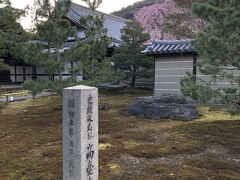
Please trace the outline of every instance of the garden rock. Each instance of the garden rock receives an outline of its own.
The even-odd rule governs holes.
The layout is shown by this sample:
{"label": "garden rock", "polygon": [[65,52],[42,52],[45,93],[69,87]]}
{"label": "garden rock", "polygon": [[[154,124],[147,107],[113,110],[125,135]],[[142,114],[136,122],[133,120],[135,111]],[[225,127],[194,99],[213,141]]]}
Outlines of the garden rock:
{"label": "garden rock", "polygon": [[143,119],[162,120],[170,119],[188,121],[196,119],[199,117],[199,113],[196,107],[192,105],[187,102],[186,98],[176,95],[161,95],[163,96],[158,96],[142,97],[136,98],[134,102],[129,105],[124,111],[125,114],[135,116]]}

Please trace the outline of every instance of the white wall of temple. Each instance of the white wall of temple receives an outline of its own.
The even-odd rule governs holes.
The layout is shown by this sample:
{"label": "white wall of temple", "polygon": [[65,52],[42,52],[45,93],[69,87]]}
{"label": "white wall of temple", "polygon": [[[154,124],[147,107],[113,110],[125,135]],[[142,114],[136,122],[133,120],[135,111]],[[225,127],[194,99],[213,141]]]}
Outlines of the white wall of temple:
{"label": "white wall of temple", "polygon": [[[35,75],[34,73],[33,75],[33,67],[31,66],[10,66],[10,78],[13,83],[21,83],[25,81],[26,80],[32,79]],[[51,79],[51,76],[43,69],[45,68],[40,67],[36,67],[36,76],[38,80],[47,80]],[[69,71],[71,68],[71,63],[67,63],[65,67],[65,71],[63,73],[63,79],[66,79],[71,77]],[[82,81],[83,79],[82,75],[78,75],[77,78],[78,81]],[[54,80],[56,80],[58,79],[58,75],[57,72],[54,76]],[[24,67],[25,69],[25,74],[24,71]],[[74,64],[73,65],[74,67]]]}
{"label": "white wall of temple", "polygon": [[15,80],[15,75],[12,74],[15,74],[15,67],[14,66],[10,66],[10,78],[13,83]]}

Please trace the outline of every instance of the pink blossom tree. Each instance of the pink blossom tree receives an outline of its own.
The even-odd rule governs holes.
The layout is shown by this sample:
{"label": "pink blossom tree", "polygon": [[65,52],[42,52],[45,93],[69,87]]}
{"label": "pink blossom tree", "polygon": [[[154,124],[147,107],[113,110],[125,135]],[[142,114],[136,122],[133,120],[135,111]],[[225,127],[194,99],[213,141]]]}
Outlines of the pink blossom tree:
{"label": "pink blossom tree", "polygon": [[[147,32],[151,35],[151,39],[153,40],[172,39],[181,39],[192,38],[195,33],[200,29],[202,25],[199,20],[200,19],[195,18],[191,12],[191,9],[184,8],[180,7],[172,0],[166,0],[162,3],[158,3],[150,6],[147,6],[139,10],[135,13],[135,18],[140,22]],[[166,32],[165,27],[169,27]],[[189,31],[191,32],[186,32]]]}

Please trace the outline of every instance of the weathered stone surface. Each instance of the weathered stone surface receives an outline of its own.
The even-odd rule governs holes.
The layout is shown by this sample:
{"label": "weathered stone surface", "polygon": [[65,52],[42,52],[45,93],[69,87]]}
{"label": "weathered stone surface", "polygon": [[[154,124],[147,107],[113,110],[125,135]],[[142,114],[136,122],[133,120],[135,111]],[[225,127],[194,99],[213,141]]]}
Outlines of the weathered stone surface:
{"label": "weathered stone surface", "polygon": [[63,96],[63,180],[87,180],[89,179],[94,180],[98,180],[98,90],[95,88],[84,86],[78,86],[64,89]]}
{"label": "weathered stone surface", "polygon": [[124,111],[125,114],[135,116],[139,118],[148,119],[159,120],[163,119],[164,120],[169,119],[182,120],[187,121],[196,119],[200,116],[196,108],[192,105],[188,104],[187,100],[184,97],[176,95],[161,95],[163,96],[158,96],[142,97],[136,98],[134,102],[129,105]]}

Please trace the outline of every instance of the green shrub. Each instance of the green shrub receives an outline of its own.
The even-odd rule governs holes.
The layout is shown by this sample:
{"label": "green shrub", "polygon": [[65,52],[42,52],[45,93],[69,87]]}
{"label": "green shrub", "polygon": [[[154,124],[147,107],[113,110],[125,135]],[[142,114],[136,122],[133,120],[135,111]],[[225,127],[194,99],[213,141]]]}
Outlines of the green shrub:
{"label": "green shrub", "polygon": [[33,97],[34,98],[35,98],[37,94],[41,93],[45,88],[46,86],[46,82],[42,81],[26,80],[23,84],[24,89],[26,89],[30,91]]}

